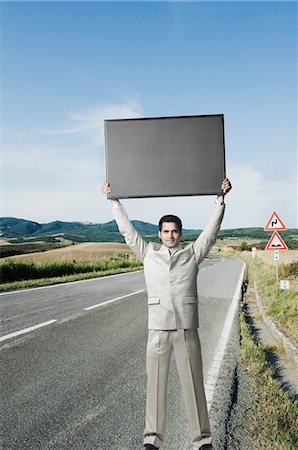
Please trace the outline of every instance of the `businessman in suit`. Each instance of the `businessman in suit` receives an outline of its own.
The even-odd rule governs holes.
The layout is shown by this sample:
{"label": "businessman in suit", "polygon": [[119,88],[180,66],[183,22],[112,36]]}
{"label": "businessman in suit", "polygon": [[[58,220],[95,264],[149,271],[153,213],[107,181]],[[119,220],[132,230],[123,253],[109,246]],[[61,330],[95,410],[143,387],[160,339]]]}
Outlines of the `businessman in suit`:
{"label": "businessman in suit", "polygon": [[[155,450],[160,448],[165,438],[166,401],[168,376],[171,353],[174,351],[178,373],[180,378],[192,441],[195,448],[203,450],[212,449],[212,441],[203,381],[201,350],[198,332],[198,314],[197,277],[199,266],[214,245],[223,217],[225,207],[224,196],[231,188],[230,180],[224,179],[221,188],[224,194],[217,196],[214,210],[205,229],[195,241],[183,248],[179,244],[182,233],[182,224],[180,219],[173,215],[163,216],[159,222],[159,236],[161,243],[146,242],[134,228],[119,200],[112,200],[113,214],[120,232],[125,238],[127,244],[144,264],[144,273],[148,297],[148,336],[146,362],[147,374],[146,422],[144,434],[144,445],[142,450]],[[101,191],[106,194],[111,192],[111,187],[105,182]]]}

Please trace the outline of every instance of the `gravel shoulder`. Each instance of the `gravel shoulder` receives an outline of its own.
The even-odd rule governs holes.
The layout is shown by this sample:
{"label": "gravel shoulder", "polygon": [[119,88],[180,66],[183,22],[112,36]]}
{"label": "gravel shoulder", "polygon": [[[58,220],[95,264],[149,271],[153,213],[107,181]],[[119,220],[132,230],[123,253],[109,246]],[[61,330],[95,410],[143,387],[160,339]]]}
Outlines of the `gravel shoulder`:
{"label": "gravel shoulder", "polygon": [[[243,331],[243,324],[239,328],[239,317],[237,317],[234,332],[231,336],[229,344],[230,348],[225,357],[225,364],[228,369],[227,374],[223,372],[223,376],[232,378],[227,385],[231,385],[231,392],[224,392],[225,385],[222,379],[217,388],[218,395],[226,396],[225,402],[221,402],[221,405],[226,405],[226,413],[220,412],[215,403],[212,413],[212,420],[217,428],[215,436],[215,450],[258,450],[262,449],[287,450],[293,450],[297,447],[294,441],[298,444],[298,425],[297,410],[295,406],[298,399],[298,361],[293,354],[285,350],[263,321],[257,305],[253,286],[249,286],[239,307],[245,311],[246,321],[252,333],[251,337],[255,344],[255,350],[251,350],[257,354],[259,348],[265,354],[264,367],[269,367],[266,384],[271,386],[273,398],[276,391],[276,399],[275,404],[270,404],[271,410],[269,415],[268,404],[264,409],[261,387],[256,391],[255,374],[254,370],[243,363],[243,347],[247,346],[247,337]],[[288,445],[283,442],[283,432],[279,428],[278,421],[288,420],[286,415],[291,410],[289,417],[297,426],[289,426],[291,436]],[[256,443],[255,435],[253,431],[255,426],[253,415],[256,411],[258,407],[260,415],[256,419],[258,426],[258,438]],[[272,430],[268,424],[268,417],[272,418]],[[285,406],[286,402],[292,403],[292,406]],[[250,353],[253,361],[255,353]]]}

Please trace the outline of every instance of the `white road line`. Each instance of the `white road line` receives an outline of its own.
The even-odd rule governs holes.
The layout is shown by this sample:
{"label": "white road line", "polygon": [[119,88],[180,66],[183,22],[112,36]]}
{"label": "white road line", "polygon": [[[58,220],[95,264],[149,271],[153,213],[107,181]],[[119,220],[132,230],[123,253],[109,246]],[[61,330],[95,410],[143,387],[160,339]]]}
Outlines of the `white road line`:
{"label": "white road line", "polygon": [[232,302],[228,311],[227,315],[220,338],[218,344],[216,348],[214,357],[213,362],[211,367],[208,371],[205,384],[204,382],[207,404],[208,410],[210,410],[217,380],[219,374],[220,368],[225,351],[233,321],[238,307],[238,303],[241,297],[241,289],[243,281],[243,277],[245,268],[245,264],[243,262],[243,267],[240,275],[238,281],[237,286],[235,290]]}
{"label": "white road line", "polygon": [[60,287],[77,284],[78,283],[82,283],[90,281],[100,280],[104,280],[105,279],[119,276],[130,275],[144,271],[142,270],[136,270],[138,271],[127,272],[99,277],[81,280],[80,280],[69,282],[52,284],[52,285],[38,287],[12,291],[1,293],[0,292],[0,296],[2,296],[27,292],[36,291],[34,290],[48,289]]}
{"label": "white road line", "polygon": [[139,290],[137,291],[136,291],[126,295],[112,299],[101,303],[84,308],[84,310],[88,311],[107,304],[112,303],[117,301],[134,295],[140,293],[144,292],[146,290]]}
{"label": "white road line", "polygon": [[4,336],[0,337],[0,342],[7,340],[20,335],[28,333],[37,329],[51,324],[57,322],[57,320],[51,320],[46,322],[29,327],[25,329],[14,332]]}

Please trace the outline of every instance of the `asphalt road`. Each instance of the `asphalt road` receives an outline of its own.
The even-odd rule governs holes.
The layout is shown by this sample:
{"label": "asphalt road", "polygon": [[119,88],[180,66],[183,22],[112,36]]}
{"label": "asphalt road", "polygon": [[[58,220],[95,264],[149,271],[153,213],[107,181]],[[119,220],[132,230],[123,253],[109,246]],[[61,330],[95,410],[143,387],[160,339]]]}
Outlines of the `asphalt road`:
{"label": "asphalt road", "polygon": [[[1,450],[45,449],[66,450],[137,450],[141,447],[144,422],[146,378],[145,363],[147,312],[145,286],[142,272],[133,273],[0,295],[0,303],[2,322],[0,349],[1,367],[1,389],[2,405],[0,410],[1,430]],[[225,327],[226,319],[243,266],[239,260],[211,256],[202,263],[199,278],[200,314],[200,333],[203,351],[204,373],[206,377],[212,367],[218,344]],[[168,434],[164,450],[183,450],[188,438],[184,407],[174,361],[172,361],[169,381],[168,400]],[[56,321],[24,334],[13,335],[36,325],[52,321]]]}

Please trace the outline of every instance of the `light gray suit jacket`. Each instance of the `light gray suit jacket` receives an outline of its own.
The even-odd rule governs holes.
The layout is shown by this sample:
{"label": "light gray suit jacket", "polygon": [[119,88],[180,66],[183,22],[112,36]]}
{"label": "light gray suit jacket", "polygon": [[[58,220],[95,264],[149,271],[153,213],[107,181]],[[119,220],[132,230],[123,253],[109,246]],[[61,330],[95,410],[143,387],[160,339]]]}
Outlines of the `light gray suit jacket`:
{"label": "light gray suit jacket", "polygon": [[126,243],[144,264],[144,272],[148,298],[148,328],[157,330],[190,329],[198,328],[198,308],[197,285],[197,276],[200,264],[209,252],[216,240],[223,216],[225,205],[216,205],[207,226],[194,243],[189,244],[185,247],[179,246],[171,250],[171,256],[167,247],[159,243],[146,242],[136,230],[129,219],[122,204],[117,208],[113,208],[114,217],[121,233],[125,238]]}

